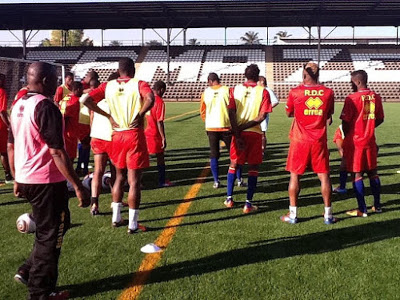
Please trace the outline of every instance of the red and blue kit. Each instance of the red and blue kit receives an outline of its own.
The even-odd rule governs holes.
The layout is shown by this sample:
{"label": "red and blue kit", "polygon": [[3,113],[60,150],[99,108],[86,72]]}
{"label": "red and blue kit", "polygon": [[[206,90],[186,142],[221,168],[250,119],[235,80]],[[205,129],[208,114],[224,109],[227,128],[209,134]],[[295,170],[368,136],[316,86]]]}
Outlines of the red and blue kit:
{"label": "red and blue kit", "polygon": [[290,91],[286,107],[286,111],[294,117],[289,134],[290,144],[287,162],[286,170],[299,175],[303,174],[309,165],[315,173],[329,173],[329,154],[327,146],[327,135],[326,130],[328,118],[334,113],[334,94],[332,90],[322,85],[309,86],[301,85]]}
{"label": "red and blue kit", "polygon": [[343,145],[344,155],[346,159],[346,167],[348,172],[361,172],[376,169],[377,165],[377,148],[375,134],[376,121],[383,121],[384,115],[381,97],[377,94],[369,89],[365,89],[349,95],[346,99],[340,118],[349,124],[349,131],[346,135]]}
{"label": "red and blue kit", "polygon": [[149,154],[155,154],[164,152],[164,149],[162,149],[162,138],[158,128],[157,122],[164,121],[165,117],[165,104],[163,100],[159,95],[155,95],[155,102],[153,108],[146,114],[147,126],[145,132],[147,143],[148,150]]}
{"label": "red and blue kit", "polygon": [[[260,113],[268,113],[272,112],[272,107],[269,94],[267,90],[253,82],[245,82],[244,84],[238,85],[230,90],[230,99],[228,109],[236,109],[236,115],[238,126],[249,122],[258,117]],[[262,133],[260,125],[258,123],[256,126],[246,129],[240,133],[240,137],[244,142],[244,149],[239,149],[235,136],[232,139],[230,154],[231,160],[242,166],[246,162],[251,165],[257,165],[262,163],[263,154],[262,147]]]}

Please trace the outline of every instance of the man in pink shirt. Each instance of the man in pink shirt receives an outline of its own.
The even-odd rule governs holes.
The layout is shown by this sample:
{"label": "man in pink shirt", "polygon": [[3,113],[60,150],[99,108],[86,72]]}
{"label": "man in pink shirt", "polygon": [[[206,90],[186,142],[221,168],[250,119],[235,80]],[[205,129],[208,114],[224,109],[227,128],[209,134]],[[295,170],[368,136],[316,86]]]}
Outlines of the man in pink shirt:
{"label": "man in pink shirt", "polygon": [[62,115],[53,101],[49,99],[54,93],[56,89],[57,77],[55,68],[47,63],[39,62],[30,65],[27,73],[29,92],[14,105],[11,115],[11,127],[8,144],[8,149],[11,171],[15,177],[14,192],[16,196],[24,196],[32,205],[33,217],[36,223],[35,243],[30,256],[20,268],[14,278],[19,282],[29,285],[29,299],[68,299],[68,292],[55,292],[58,273],[58,261],[64,236],[70,225],[70,214],[68,206],[68,192],[65,179],[72,183],[79,201],[79,206],[84,207],[90,205],[89,196],[73,169],[72,165],[64,148]]}

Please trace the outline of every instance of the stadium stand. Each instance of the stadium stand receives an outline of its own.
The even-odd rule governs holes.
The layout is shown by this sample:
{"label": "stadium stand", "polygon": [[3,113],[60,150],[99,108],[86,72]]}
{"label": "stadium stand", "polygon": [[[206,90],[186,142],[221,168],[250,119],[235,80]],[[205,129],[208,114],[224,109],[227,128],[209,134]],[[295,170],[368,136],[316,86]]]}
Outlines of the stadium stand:
{"label": "stadium stand", "polygon": [[[290,89],[300,83],[303,64],[311,60],[317,61],[318,52],[315,46],[301,45],[278,45],[270,46],[256,45],[252,46],[240,45],[238,46],[171,46],[170,51],[170,84],[165,95],[166,101],[198,101],[207,84],[206,80],[209,72],[215,72],[219,74],[223,84],[230,86],[243,82],[243,69],[250,63],[258,64],[262,75],[269,75],[269,84],[281,100],[285,100]],[[320,61],[321,71],[321,82],[334,89],[337,101],[342,101],[351,92],[350,79],[350,72],[359,69],[365,69],[369,75],[370,86],[383,96],[384,101],[400,101],[399,85],[400,79],[397,75],[400,68],[400,54],[396,45],[322,45]],[[27,54],[27,59],[61,63],[66,66],[66,70],[72,70],[78,78],[83,78],[88,71],[93,69],[99,73],[101,81],[105,81],[110,74],[116,70],[119,58],[128,56],[136,61],[137,77],[152,84],[158,80],[167,81],[167,56],[166,47],[161,46],[141,47],[86,47],[64,48],[60,51],[58,47],[40,48],[30,48]],[[0,71],[6,74],[14,82],[18,82],[18,86],[9,86],[10,100],[23,83],[23,76],[26,69],[12,62],[0,60]],[[1,47],[0,56],[5,57],[22,58],[21,48]],[[274,66],[266,71],[266,64]]]}

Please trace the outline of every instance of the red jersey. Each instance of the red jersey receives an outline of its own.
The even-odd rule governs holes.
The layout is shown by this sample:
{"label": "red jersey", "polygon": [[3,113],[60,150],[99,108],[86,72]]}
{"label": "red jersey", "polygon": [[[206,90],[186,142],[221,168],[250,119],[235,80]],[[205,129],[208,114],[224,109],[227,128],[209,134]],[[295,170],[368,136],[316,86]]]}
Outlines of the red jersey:
{"label": "red jersey", "polygon": [[65,125],[64,134],[65,137],[73,138],[77,138],[79,133],[79,125],[78,127],[79,119],[80,105],[79,101],[79,97],[72,94],[70,94],[65,97],[59,102],[59,107],[62,114],[64,118]]}
{"label": "red jersey", "polygon": [[[101,100],[105,99],[105,92],[106,90],[107,82],[105,82],[101,84],[95,89],[90,92],[89,95],[93,100],[96,103],[100,102]],[[147,94],[152,92],[151,88],[150,87],[147,82],[141,81],[139,81],[139,91],[142,98],[144,98]],[[132,78],[128,77],[120,77],[116,80],[119,82],[127,82]]]}
{"label": "red jersey", "polygon": [[321,85],[305,86],[307,85],[301,85],[290,90],[286,106],[286,111],[294,116],[289,136],[291,140],[312,142],[321,141],[327,141],[327,136],[326,128],[327,126],[327,121],[334,112],[334,94],[333,90]]}
{"label": "red jersey", "polygon": [[28,88],[26,85],[25,87],[21,88],[17,93],[12,103],[11,107],[13,107],[18,100],[25,96],[28,92]]}
{"label": "red jersey", "polygon": [[161,138],[161,136],[158,130],[158,127],[157,122],[164,121],[165,117],[165,104],[163,100],[160,96],[156,95],[155,96],[155,100],[153,108],[146,114],[147,126],[146,130],[145,131],[146,136],[152,137],[156,137]]}
{"label": "red jersey", "polygon": [[67,86],[63,84],[64,85],[59,86],[56,90],[54,97],[54,100],[57,104],[60,101],[70,93],[71,91]]}
{"label": "red jersey", "polygon": [[375,147],[375,132],[376,120],[384,120],[384,115],[381,97],[377,94],[369,89],[365,89],[352,94],[347,97],[340,117],[344,121],[350,124],[349,131],[346,135],[345,142],[347,141],[352,143],[356,146],[365,147],[371,146]]}
{"label": "red jersey", "polygon": [[[4,88],[0,88],[0,112],[6,111],[7,113],[7,94]],[[7,126],[1,118],[0,119],[0,129],[7,128]]]}

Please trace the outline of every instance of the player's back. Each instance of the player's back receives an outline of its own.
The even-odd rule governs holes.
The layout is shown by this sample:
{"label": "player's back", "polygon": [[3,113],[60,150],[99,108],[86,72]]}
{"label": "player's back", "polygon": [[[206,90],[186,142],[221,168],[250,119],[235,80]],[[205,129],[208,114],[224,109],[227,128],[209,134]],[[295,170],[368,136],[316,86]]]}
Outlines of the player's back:
{"label": "player's back", "polygon": [[108,103],[112,116],[119,126],[119,128],[115,128],[116,131],[130,130],[129,126],[133,122],[137,115],[140,111],[142,104],[141,96],[139,90],[139,80],[132,78],[127,80],[113,80],[108,82],[106,88],[105,93],[105,97]]}
{"label": "player's back", "polygon": [[[267,94],[263,86],[259,86],[255,83],[246,83],[238,85],[233,88],[233,96],[235,101],[236,107],[236,112],[238,126],[251,121],[258,117],[263,100],[264,90]],[[259,124],[255,126],[247,129],[244,131],[251,131],[261,133],[261,128]]]}
{"label": "player's back", "polygon": [[205,118],[205,125],[207,129],[220,128],[225,128],[230,127],[229,114],[228,116],[229,93],[229,87],[219,85],[206,88],[203,95],[203,99],[205,106],[206,111]]}
{"label": "player's back", "polygon": [[349,131],[346,136],[346,140],[348,138],[353,141],[355,145],[363,147],[375,145],[375,132],[376,120],[383,120],[384,116],[382,103],[380,95],[369,89],[365,89],[354,93],[350,95],[346,98],[344,107],[341,115],[341,119],[349,123]]}
{"label": "player's back", "polygon": [[334,95],[333,90],[322,85],[314,85],[310,86],[304,85],[300,85],[290,91],[286,107],[287,112],[293,113],[294,118],[290,133],[290,138],[293,139],[303,141],[326,141],[327,138],[326,133],[327,120],[334,113]]}

